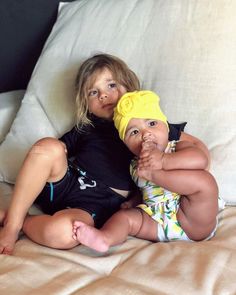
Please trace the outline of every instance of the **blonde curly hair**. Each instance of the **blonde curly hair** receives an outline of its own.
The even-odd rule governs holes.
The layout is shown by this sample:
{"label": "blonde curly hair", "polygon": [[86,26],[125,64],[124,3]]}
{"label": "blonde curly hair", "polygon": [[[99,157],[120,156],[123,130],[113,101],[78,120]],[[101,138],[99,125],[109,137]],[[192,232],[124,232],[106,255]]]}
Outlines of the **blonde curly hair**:
{"label": "blonde curly hair", "polygon": [[106,68],[111,72],[114,79],[120,85],[124,86],[128,92],[140,89],[140,83],[138,78],[134,72],[119,58],[109,54],[97,54],[88,59],[83,62],[78,71],[75,83],[76,91],[76,124],[79,130],[86,125],[91,124],[91,121],[88,116],[89,112],[88,107],[88,89],[90,89],[100,71]]}

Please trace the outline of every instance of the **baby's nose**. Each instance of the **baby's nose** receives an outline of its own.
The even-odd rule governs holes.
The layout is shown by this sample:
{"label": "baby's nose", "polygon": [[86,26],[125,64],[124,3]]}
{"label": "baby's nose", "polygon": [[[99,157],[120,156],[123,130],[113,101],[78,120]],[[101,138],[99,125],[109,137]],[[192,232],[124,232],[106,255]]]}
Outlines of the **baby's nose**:
{"label": "baby's nose", "polygon": [[152,134],[148,131],[144,130],[143,133],[142,137],[143,141],[147,141],[152,140]]}

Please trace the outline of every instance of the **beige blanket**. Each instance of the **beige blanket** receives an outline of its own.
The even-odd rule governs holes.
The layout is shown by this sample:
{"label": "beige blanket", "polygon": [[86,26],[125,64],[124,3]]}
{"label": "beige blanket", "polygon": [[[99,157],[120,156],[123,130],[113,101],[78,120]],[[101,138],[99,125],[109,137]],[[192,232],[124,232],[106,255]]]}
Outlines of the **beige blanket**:
{"label": "beige blanket", "polygon": [[[79,246],[71,250],[55,250],[35,244],[22,235],[16,245],[15,251],[13,256],[0,255],[0,294],[12,295],[53,294],[57,295],[74,294],[107,294],[111,295],[122,294],[171,294],[199,294],[230,295],[236,294],[236,207],[227,207],[224,211],[220,213],[219,227],[215,236],[211,241],[197,242],[154,243],[130,237],[124,244],[114,247],[105,254],[100,254],[83,246]],[[10,187],[0,184],[0,207],[5,207],[9,201]]]}

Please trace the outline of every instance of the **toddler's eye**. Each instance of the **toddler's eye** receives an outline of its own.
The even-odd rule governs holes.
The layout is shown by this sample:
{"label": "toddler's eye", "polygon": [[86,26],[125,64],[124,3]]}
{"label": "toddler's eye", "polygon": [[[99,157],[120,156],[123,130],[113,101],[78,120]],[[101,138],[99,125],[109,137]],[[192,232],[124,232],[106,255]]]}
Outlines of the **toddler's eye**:
{"label": "toddler's eye", "polygon": [[110,83],[109,83],[108,87],[111,88],[116,88],[117,86],[118,85],[114,82]]}
{"label": "toddler's eye", "polygon": [[98,95],[98,91],[96,90],[90,90],[88,94],[89,97],[96,97]]}

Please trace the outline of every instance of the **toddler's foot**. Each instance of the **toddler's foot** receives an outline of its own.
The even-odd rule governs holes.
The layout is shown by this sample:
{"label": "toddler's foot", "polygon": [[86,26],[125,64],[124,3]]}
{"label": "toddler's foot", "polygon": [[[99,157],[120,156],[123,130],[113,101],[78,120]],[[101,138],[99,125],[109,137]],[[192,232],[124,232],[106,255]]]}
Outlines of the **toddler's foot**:
{"label": "toddler's foot", "polygon": [[18,237],[18,232],[13,231],[7,228],[8,227],[2,227],[4,228],[0,229],[0,254],[4,254],[11,255],[14,249],[15,244]]}
{"label": "toddler's foot", "polygon": [[109,245],[105,242],[103,233],[99,230],[80,221],[75,221],[73,225],[73,238],[81,243],[81,244],[86,246],[99,252],[105,252],[109,249]]}

